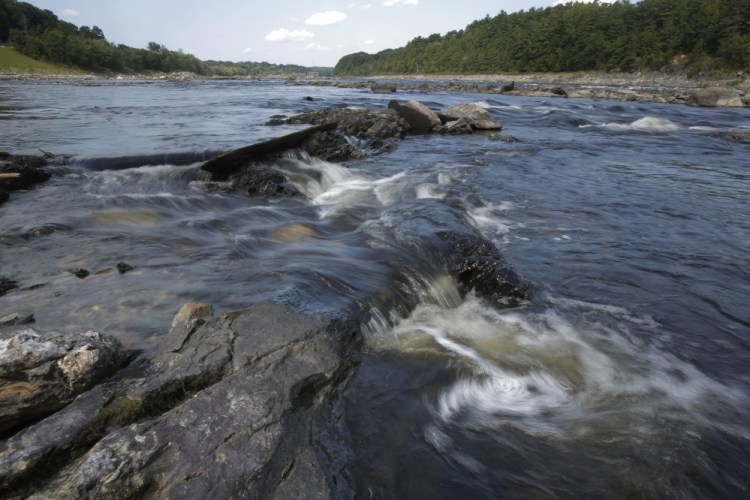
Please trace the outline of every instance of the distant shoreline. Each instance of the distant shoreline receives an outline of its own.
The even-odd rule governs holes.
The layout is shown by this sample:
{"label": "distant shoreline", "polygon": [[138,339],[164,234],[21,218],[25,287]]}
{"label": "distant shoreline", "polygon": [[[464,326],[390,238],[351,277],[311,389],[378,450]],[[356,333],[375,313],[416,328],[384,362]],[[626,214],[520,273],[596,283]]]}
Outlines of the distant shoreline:
{"label": "distant shoreline", "polygon": [[[624,72],[582,71],[559,73],[490,74],[429,74],[407,75],[380,75],[365,77],[329,77],[278,75],[235,77],[206,76],[183,72],[151,75],[45,74],[0,74],[0,81],[73,81],[90,82],[100,80],[112,82],[149,81],[177,82],[204,81],[267,81],[282,80],[289,85],[319,87],[324,86],[334,86],[344,88],[368,88],[374,83],[393,83],[399,90],[431,92],[438,91],[500,94],[533,97],[564,97],[602,99],[618,101],[634,101],[650,103],[684,103],[690,93],[696,89],[711,87],[720,87],[733,90],[743,95],[745,107],[750,106],[750,75],[739,74],[721,77],[704,75],[691,77],[685,74],[657,72]],[[501,87],[511,85],[510,91]]]}

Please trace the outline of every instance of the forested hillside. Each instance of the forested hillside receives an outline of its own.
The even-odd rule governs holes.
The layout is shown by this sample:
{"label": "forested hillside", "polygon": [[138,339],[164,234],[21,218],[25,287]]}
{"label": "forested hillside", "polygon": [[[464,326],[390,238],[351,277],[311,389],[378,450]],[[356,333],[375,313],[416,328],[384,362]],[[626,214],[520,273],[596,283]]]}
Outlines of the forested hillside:
{"label": "forested hillside", "polygon": [[750,0],[642,0],[637,3],[621,0],[613,4],[575,3],[508,14],[502,11],[494,17],[488,16],[469,25],[463,30],[417,38],[411,41],[403,48],[386,50],[372,55],[362,52],[344,56],[334,68],[337,75],[444,73],[537,72],[595,70],[662,69],[676,64],[690,71],[727,70],[750,70]]}
{"label": "forested hillside", "polygon": [[40,9],[28,3],[14,0],[0,0],[0,43],[9,43],[22,54],[38,60],[101,72],[117,72],[130,73],[187,71],[204,75],[237,76],[255,76],[286,73],[303,74],[311,70],[302,66],[249,62],[240,63],[213,61],[202,61],[190,54],[172,50],[156,42],[150,42],[145,49],[133,48],[122,44],[116,45],[108,41],[99,27],[78,26],[58,19],[52,11]]}

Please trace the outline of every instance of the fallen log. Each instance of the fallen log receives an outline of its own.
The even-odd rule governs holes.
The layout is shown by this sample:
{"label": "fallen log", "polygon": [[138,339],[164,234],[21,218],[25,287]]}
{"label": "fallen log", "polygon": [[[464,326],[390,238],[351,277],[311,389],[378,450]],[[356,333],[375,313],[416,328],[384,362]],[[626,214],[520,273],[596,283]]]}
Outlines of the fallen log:
{"label": "fallen log", "polygon": [[225,180],[244,166],[250,161],[257,159],[265,155],[281,151],[295,147],[315,133],[333,130],[337,127],[337,123],[325,123],[279,137],[226,152],[211,159],[200,168],[212,174],[212,179],[218,181]]}
{"label": "fallen log", "polygon": [[21,174],[22,173],[17,172],[13,172],[11,173],[0,173],[0,180],[5,179],[13,179],[20,178]]}

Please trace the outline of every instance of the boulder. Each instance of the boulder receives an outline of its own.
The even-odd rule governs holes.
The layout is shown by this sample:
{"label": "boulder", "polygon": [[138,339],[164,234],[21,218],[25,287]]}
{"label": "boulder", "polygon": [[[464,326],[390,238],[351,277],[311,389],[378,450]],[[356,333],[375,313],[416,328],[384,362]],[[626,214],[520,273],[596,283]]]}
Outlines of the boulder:
{"label": "boulder", "polygon": [[501,130],[503,125],[493,119],[487,110],[476,104],[463,103],[447,107],[440,111],[438,115],[441,119],[443,123],[449,123],[463,118],[471,126],[472,130]]}
{"label": "boulder", "polygon": [[505,84],[501,86],[500,91],[502,93],[511,92],[515,90],[515,83],[513,80],[512,82]]}
{"label": "boulder", "polygon": [[422,135],[429,133],[441,125],[441,120],[433,111],[423,104],[412,100],[402,105],[396,101],[391,101],[387,107],[396,111],[398,115],[406,121],[409,125],[411,134]]}
{"label": "boulder", "polygon": [[709,87],[711,88],[696,89],[691,91],[687,99],[687,103],[691,105],[705,107],[743,107],[744,105],[742,98],[743,92],[737,90],[719,87]]}
{"label": "boulder", "polygon": [[397,88],[396,84],[390,83],[380,82],[382,83],[377,83],[373,84],[370,88],[373,93],[392,93],[396,92]]}
{"label": "boulder", "polygon": [[6,340],[0,341],[0,434],[23,424],[54,412],[70,403],[75,397],[115,372],[129,357],[115,338],[93,331],[69,335],[43,336],[30,328],[18,328],[4,335]]}

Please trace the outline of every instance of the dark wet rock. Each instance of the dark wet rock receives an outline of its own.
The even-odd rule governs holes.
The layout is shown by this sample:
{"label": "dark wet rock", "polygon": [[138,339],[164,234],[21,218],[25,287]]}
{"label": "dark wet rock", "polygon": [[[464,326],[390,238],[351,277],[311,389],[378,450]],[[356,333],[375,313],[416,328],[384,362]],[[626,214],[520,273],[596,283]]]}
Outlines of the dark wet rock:
{"label": "dark wet rock", "polygon": [[718,87],[708,87],[710,88],[698,89],[691,91],[687,99],[687,104],[704,107],[744,107],[742,99],[743,92],[733,89]]}
{"label": "dark wet rock", "polygon": [[18,287],[18,282],[14,280],[4,277],[0,277],[0,296],[4,295],[8,292]]}
{"label": "dark wet rock", "polygon": [[493,119],[487,110],[476,104],[463,103],[447,107],[441,110],[438,115],[445,124],[463,119],[470,124],[472,130],[501,130],[503,125]]}
{"label": "dark wet rock", "polygon": [[4,335],[5,339],[0,342],[0,433],[4,433],[21,424],[49,414],[69,404],[75,397],[115,372],[128,358],[129,354],[124,350],[116,339],[95,331],[91,331],[70,335],[44,336],[29,328],[18,328]]}
{"label": "dark wet rock", "polygon": [[374,83],[370,88],[373,93],[392,93],[396,92],[397,88],[396,84],[392,83]]}
{"label": "dark wet rock", "polygon": [[502,85],[499,92],[504,93],[511,92],[515,90],[515,82],[510,82],[510,83]]}
{"label": "dark wet rock", "polygon": [[[331,498],[326,469],[322,468],[311,441],[312,415],[325,404],[337,382],[345,379],[351,367],[346,355],[352,328],[329,318],[296,313],[276,304],[262,303],[208,320],[208,307],[196,304],[182,309],[168,335],[141,378],[123,381],[105,404],[80,419],[89,425],[70,430],[71,435],[88,436],[92,427],[107,430],[94,446],[57,473],[51,482],[36,489],[36,498],[167,498],[219,498],[240,497],[263,498]],[[33,430],[37,437],[50,432],[59,414],[38,423]],[[85,412],[84,396],[64,410]],[[17,469],[16,478],[26,473]]]}
{"label": "dark wet rock", "polygon": [[[365,158],[364,149],[369,149],[373,154],[377,154],[390,147],[393,141],[403,138],[409,129],[409,124],[392,109],[373,110],[369,109],[325,108],[319,110],[294,116],[283,120],[282,124],[309,124],[316,125],[333,122],[339,126],[334,130],[311,135],[301,146],[308,154],[330,161],[340,162]],[[356,145],[352,140],[356,139]]]}
{"label": "dark wet rock", "polygon": [[497,141],[509,143],[521,142],[517,138],[511,135],[492,134],[488,136],[488,139],[492,141]]}
{"label": "dark wet rock", "polygon": [[311,156],[317,157],[332,162],[343,162],[365,158],[364,152],[360,150],[348,141],[342,134],[334,132],[323,132],[309,137],[304,144],[305,151]]}
{"label": "dark wet rock", "polygon": [[34,314],[16,313],[12,313],[10,314],[6,314],[0,317],[0,328],[12,326],[25,325],[30,324],[35,322]]}
{"label": "dark wet rock", "polygon": [[423,104],[412,100],[402,105],[397,101],[391,101],[387,107],[396,111],[398,115],[402,118],[409,124],[410,128],[409,133],[419,135],[428,134],[441,125],[441,120],[433,111]]}
{"label": "dark wet rock", "polygon": [[87,270],[82,268],[76,267],[68,269],[68,273],[69,272],[80,279],[84,279],[90,275],[90,271]]}
{"label": "dark wet rock", "polygon": [[49,163],[47,158],[35,156],[15,156],[4,152],[0,152],[0,204],[6,201],[10,198],[10,193],[14,191],[28,189],[49,179],[52,175],[44,168]]}
{"label": "dark wet rock", "polygon": [[47,224],[42,226],[33,228],[27,231],[23,236],[26,239],[30,239],[39,237],[48,236],[54,233],[59,226],[52,224]]}
{"label": "dark wet rock", "polygon": [[249,196],[257,196],[269,198],[297,196],[301,194],[297,188],[292,185],[281,172],[258,164],[245,167],[239,172],[233,175],[230,179],[232,184],[236,187],[241,187],[246,188]]}
{"label": "dark wet rock", "polygon": [[124,274],[134,269],[134,267],[124,262],[119,262],[115,265],[117,269],[120,274]]}
{"label": "dark wet rock", "polygon": [[462,294],[473,290],[480,296],[496,304],[514,306],[530,297],[530,284],[522,279],[511,269],[506,265],[504,259],[498,249],[489,241],[478,235],[455,231],[446,231],[436,234],[449,248],[448,270],[458,281]]}
{"label": "dark wet rock", "polygon": [[[364,139],[378,137],[382,139],[391,138],[403,138],[409,129],[408,125],[395,111],[388,109],[363,109],[341,108],[325,108],[311,112],[299,114],[287,119],[282,123],[289,124],[305,124],[318,125],[332,122],[337,124],[336,130],[346,135]],[[384,123],[392,124],[392,127],[382,127]]]}
{"label": "dark wet rock", "polygon": [[559,87],[554,87],[549,91],[554,95],[568,98],[568,94],[566,90],[562,87],[557,86]]}

